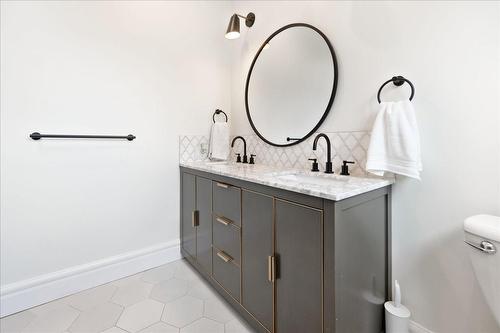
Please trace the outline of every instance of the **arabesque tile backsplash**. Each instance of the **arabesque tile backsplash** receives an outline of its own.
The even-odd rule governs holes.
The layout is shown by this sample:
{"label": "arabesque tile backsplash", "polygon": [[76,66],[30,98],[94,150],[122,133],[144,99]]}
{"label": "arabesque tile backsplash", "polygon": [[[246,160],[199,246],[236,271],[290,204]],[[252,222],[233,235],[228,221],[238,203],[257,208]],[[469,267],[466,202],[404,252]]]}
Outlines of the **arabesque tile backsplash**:
{"label": "arabesque tile backsplash", "polygon": [[[255,134],[243,135],[247,143],[247,155],[255,154],[256,164],[262,164],[285,168],[302,169],[307,170],[311,168],[311,162],[308,158],[317,158],[319,164],[320,170],[324,170],[326,158],[326,143],[322,138],[318,143],[318,150],[313,152],[312,147],[315,135],[313,135],[303,142],[289,147],[278,147],[272,146],[264,142]],[[339,174],[343,159],[344,160],[354,161],[356,164],[348,166],[352,175],[365,175],[366,156],[370,138],[370,132],[366,131],[352,131],[350,132],[334,132],[326,133],[330,139],[332,147],[332,159],[335,172]],[[205,135],[184,135],[179,137],[179,158],[180,162],[189,162],[207,160],[209,136]],[[230,153],[229,159],[234,161],[236,152],[243,152],[243,144],[239,139]]]}

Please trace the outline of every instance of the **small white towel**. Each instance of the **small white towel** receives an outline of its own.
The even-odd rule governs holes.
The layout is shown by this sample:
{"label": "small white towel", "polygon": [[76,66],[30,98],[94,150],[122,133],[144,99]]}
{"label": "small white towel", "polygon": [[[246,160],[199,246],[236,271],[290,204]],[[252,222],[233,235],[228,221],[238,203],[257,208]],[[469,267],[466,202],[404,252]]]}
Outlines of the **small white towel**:
{"label": "small white towel", "polygon": [[382,102],[380,110],[375,120],[372,130],[370,143],[367,156],[366,170],[378,176],[383,176],[385,172],[391,172],[420,180],[420,172],[422,169],[419,133],[413,104],[408,100],[396,102]]}
{"label": "small white towel", "polygon": [[208,155],[211,160],[227,160],[229,153],[229,127],[227,122],[216,122],[212,125],[211,129],[209,145],[209,155]]}

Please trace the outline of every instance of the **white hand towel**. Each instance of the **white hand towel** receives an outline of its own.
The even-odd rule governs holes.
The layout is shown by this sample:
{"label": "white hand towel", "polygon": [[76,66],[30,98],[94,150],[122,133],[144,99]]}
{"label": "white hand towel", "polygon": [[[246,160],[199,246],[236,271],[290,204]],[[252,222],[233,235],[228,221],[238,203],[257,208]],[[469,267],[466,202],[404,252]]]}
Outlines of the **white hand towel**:
{"label": "white hand towel", "polygon": [[371,138],[367,156],[366,170],[376,175],[383,176],[385,171],[406,176],[420,180],[420,172],[422,169],[419,133],[414,108],[411,102],[407,100],[396,102],[382,102],[380,110],[375,120],[371,134]]}
{"label": "white hand towel", "polygon": [[209,155],[208,155],[211,160],[227,160],[229,153],[229,127],[227,122],[216,122],[212,125],[211,129],[209,145]]}

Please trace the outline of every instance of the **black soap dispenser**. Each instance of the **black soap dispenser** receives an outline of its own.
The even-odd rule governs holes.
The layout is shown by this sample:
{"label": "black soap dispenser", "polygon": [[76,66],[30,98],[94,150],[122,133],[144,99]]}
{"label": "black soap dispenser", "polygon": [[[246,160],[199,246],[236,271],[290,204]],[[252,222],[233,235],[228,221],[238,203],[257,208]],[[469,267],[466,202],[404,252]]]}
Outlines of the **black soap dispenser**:
{"label": "black soap dispenser", "polygon": [[349,164],[353,164],[356,162],[352,161],[348,161],[344,160],[343,163],[343,165],[341,167],[341,171],[340,175],[344,175],[346,176],[350,175],[348,168],[348,162]]}

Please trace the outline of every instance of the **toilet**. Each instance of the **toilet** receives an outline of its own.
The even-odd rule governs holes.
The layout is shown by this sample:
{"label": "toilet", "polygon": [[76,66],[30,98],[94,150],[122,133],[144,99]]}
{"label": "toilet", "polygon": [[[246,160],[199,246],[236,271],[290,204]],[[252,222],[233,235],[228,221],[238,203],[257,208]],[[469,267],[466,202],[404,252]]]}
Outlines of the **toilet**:
{"label": "toilet", "polygon": [[469,256],[472,263],[475,275],[478,281],[483,294],[499,326],[500,326],[500,217],[489,215],[476,215],[465,219],[464,224],[465,239],[464,240],[467,245]]}

